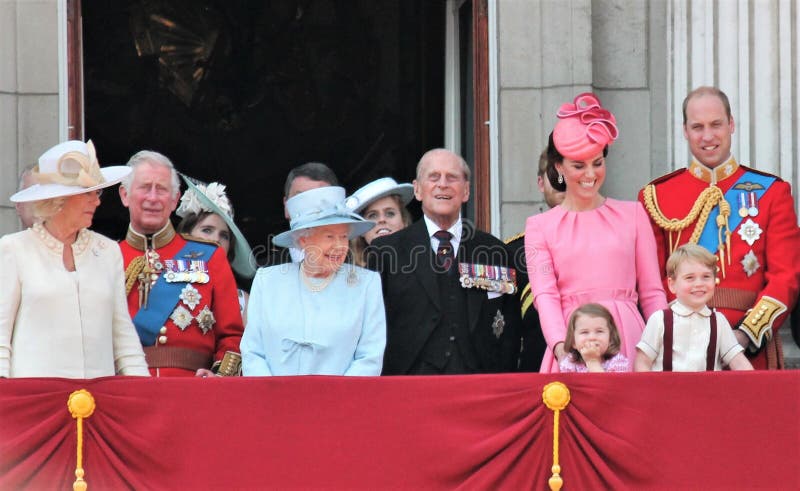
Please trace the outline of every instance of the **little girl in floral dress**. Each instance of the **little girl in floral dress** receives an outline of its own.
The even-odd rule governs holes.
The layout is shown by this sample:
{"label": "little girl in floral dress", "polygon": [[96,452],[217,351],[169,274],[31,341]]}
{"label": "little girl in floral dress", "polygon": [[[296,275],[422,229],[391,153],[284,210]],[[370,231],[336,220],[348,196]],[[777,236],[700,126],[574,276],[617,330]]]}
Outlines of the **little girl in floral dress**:
{"label": "little girl in floral dress", "polygon": [[569,349],[568,355],[559,363],[559,372],[630,372],[629,361],[620,351],[620,336],[611,314],[606,308],[598,304],[589,303],[578,307],[571,315],[568,323],[565,344]]}

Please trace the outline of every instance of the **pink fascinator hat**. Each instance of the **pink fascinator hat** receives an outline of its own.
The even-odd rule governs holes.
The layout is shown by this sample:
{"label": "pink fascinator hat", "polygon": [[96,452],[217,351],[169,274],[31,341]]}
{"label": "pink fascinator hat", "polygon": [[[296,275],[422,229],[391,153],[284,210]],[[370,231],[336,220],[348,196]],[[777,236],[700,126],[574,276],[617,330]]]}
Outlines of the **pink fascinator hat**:
{"label": "pink fascinator hat", "polygon": [[615,117],[611,112],[601,106],[599,99],[593,93],[583,93],[574,98],[573,103],[566,103],[561,106],[557,114],[558,120],[553,132],[553,141],[558,152],[563,156],[572,160],[582,161],[597,155],[608,145],[612,144],[618,135]]}

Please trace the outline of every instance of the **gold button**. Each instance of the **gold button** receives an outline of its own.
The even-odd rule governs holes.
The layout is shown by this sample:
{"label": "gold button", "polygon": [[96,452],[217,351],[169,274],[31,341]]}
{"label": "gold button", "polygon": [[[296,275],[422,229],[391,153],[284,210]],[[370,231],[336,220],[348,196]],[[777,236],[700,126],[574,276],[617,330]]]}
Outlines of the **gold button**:
{"label": "gold button", "polygon": [[167,333],[167,329],[166,326],[162,326],[160,330],[160,334],[162,334],[162,335]]}
{"label": "gold button", "polygon": [[159,344],[166,344],[167,340],[167,337],[162,335],[158,339]]}

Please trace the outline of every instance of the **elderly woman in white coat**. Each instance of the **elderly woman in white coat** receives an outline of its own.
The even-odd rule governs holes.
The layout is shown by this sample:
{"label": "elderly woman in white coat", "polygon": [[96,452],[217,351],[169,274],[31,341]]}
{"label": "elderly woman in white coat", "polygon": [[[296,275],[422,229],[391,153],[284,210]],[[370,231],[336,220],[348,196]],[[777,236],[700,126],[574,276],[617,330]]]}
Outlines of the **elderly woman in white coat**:
{"label": "elderly woman in white coat", "polygon": [[257,273],[251,290],[247,323],[241,343],[243,375],[248,376],[291,375],[339,375],[380,376],[386,339],[386,325],[380,278],[379,274],[351,264],[343,264],[347,255],[349,239],[362,234],[373,227],[375,223],[365,221],[344,206],[344,188],[331,186],[309,190],[290,198],[286,203],[291,229],[275,237],[272,242],[281,247],[298,247],[304,251],[304,261],[260,269]]}
{"label": "elderly woman in white coat", "polygon": [[149,375],[142,348],[127,310],[123,264],[120,249],[114,241],[89,230],[103,189],[118,183],[131,169],[123,166],[99,167],[92,142],[68,141],[55,146],[43,154],[32,174],[35,184],[11,196],[12,202],[32,202],[34,213],[39,219],[30,229],[0,238],[0,377],[45,377],[90,378],[114,375]]}

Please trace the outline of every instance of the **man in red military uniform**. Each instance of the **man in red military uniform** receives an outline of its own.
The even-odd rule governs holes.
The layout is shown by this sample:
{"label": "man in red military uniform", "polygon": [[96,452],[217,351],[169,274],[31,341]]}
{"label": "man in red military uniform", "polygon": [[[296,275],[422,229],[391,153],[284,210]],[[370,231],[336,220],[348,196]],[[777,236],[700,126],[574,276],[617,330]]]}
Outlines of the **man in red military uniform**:
{"label": "man in red military uniform", "polygon": [[121,201],[129,210],[130,222],[126,238],[120,244],[126,270],[126,285],[129,311],[141,339],[151,374],[158,376],[178,376],[209,375],[228,351],[238,353],[243,329],[235,280],[224,251],[215,245],[176,234],[169,218],[177,205],[179,197],[179,183],[177,173],[168,158],[156,152],[142,151],[132,157],[127,164],[134,169],[119,187]]}
{"label": "man in red military uniform", "polygon": [[671,251],[686,242],[699,243],[718,256],[718,285],[710,305],[725,315],[756,369],[783,369],[783,352],[777,331],[796,302],[800,283],[800,232],[789,185],[779,177],[739,165],[730,152],[731,138],[735,125],[727,95],[714,87],[700,87],[691,92],[683,102],[684,130],[693,158],[688,167],[654,180],[640,192],[639,197],[647,209],[654,227],[662,276],[665,276],[665,262]]}

